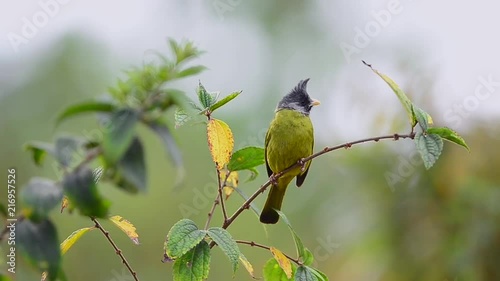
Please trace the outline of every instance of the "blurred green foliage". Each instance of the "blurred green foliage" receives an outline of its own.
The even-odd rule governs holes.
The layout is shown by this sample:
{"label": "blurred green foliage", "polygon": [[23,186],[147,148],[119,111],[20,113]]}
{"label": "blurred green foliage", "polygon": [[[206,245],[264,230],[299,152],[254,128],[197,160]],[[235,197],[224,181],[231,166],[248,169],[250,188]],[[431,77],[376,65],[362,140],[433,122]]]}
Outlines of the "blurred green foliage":
{"label": "blurred green foliage", "polygon": [[[368,144],[314,159],[307,183],[300,190],[292,189],[287,196],[284,209],[303,241],[315,256],[315,266],[322,270],[333,280],[500,280],[500,177],[498,170],[500,163],[500,138],[479,125],[465,134],[471,154],[458,147],[446,146],[440,159],[431,170],[425,171],[423,164],[413,165],[413,145],[407,142]],[[14,87],[5,87],[14,90],[0,97],[0,128],[2,132],[1,169],[18,168],[19,186],[23,186],[34,176],[54,177],[55,173],[50,161],[40,169],[34,166],[28,153],[23,151],[22,144],[34,139],[49,141],[53,139],[53,122],[62,106],[100,95],[114,78],[102,63],[103,50],[76,36],[63,39],[50,52],[44,53],[28,71],[27,78]],[[213,166],[206,146],[205,127],[193,125],[179,129],[176,137],[181,143],[187,175],[183,189],[172,190],[176,176],[174,166],[164,155],[161,142],[149,131],[139,127],[144,142],[150,187],[148,193],[134,196],[104,184],[99,188],[104,196],[113,199],[111,214],[119,214],[134,223],[141,238],[141,246],[136,246],[119,231],[111,231],[112,235],[143,280],[170,279],[172,268],[161,263],[163,243],[169,228],[181,217],[180,205],[187,204],[199,212],[189,218],[200,224],[205,220],[216,186]],[[128,274],[108,243],[99,232],[90,232],[64,256],[63,267],[69,280],[127,280]],[[293,242],[284,223],[263,229],[253,213],[248,211],[231,228],[232,236],[266,242],[288,253],[294,251]],[[235,131],[236,143],[258,138],[255,128],[267,128],[268,122],[253,124],[255,112],[226,111],[225,119]],[[88,219],[75,215],[59,214],[54,210],[52,216],[61,240],[75,230],[92,224]],[[227,269],[227,260],[221,252],[214,252],[209,280],[229,280],[233,273]],[[84,118],[62,126],[55,132],[64,131],[85,135],[98,126],[92,118]],[[263,250],[240,247],[255,268],[261,268],[271,256]],[[260,15],[272,34],[279,19],[273,16],[276,10],[270,9]],[[34,280],[40,277],[21,262],[16,280]],[[242,190],[250,194],[265,178],[260,175],[253,183],[240,185]],[[389,172],[400,174],[403,180],[391,186],[384,175]],[[234,195],[228,202],[228,209],[235,209],[242,201]],[[256,109],[271,117],[274,103]],[[235,280],[248,280],[247,272],[241,270],[236,273]],[[328,143],[317,143],[316,148],[341,143],[334,139]],[[292,7],[286,22],[297,12]],[[221,221],[220,213],[216,213],[214,221]],[[269,85],[269,91],[276,89],[277,85]],[[398,151],[390,150],[395,146],[403,147]]]}

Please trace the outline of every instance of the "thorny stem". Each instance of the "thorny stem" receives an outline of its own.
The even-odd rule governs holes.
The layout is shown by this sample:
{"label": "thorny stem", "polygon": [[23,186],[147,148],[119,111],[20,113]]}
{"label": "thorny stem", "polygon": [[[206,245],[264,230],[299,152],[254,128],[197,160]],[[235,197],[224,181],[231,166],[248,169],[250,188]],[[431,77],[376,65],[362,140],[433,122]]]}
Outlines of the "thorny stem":
{"label": "thorny stem", "polygon": [[300,166],[304,163],[329,152],[343,148],[348,149],[357,144],[374,141],[375,142],[382,140],[392,139],[396,141],[402,139],[411,138],[409,139],[414,139],[416,133],[412,132],[408,134],[397,134],[375,137],[367,138],[351,142],[346,143],[332,147],[326,147],[322,150],[307,157],[301,159],[296,163],[288,168],[276,174],[271,175],[271,177],[240,206],[231,217],[230,217],[223,223],[222,228],[227,229],[232,223],[244,210],[249,208],[250,205],[260,193],[261,195],[271,183],[271,182],[276,180],[284,174],[288,172],[294,168]]}
{"label": "thorny stem", "polygon": [[[253,241],[237,240],[235,240],[236,243],[249,245],[253,247],[256,247],[268,250],[270,251],[270,247],[265,245],[260,244]],[[284,253],[283,254],[284,256],[298,265],[302,265],[302,262],[298,259],[293,258],[288,255]]]}
{"label": "thorny stem", "polygon": [[91,220],[95,223],[95,227],[99,229],[104,235],[107,239],[114,249],[117,255],[121,258],[122,262],[126,267],[134,279],[135,281],[139,281],[136,271],[133,270],[120,249],[117,246],[110,236],[109,232],[104,229],[97,219],[91,217]]}

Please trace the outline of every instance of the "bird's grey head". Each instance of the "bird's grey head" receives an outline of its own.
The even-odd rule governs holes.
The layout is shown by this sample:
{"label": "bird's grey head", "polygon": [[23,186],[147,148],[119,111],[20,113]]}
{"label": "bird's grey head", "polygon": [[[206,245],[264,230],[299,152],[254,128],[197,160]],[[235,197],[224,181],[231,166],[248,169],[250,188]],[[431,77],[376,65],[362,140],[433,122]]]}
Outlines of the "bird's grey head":
{"label": "bird's grey head", "polygon": [[306,89],[309,78],[305,79],[306,80],[301,80],[295,88],[291,92],[284,96],[278,104],[276,111],[283,109],[289,109],[298,111],[308,116],[313,106],[319,105],[319,101],[310,98],[308,94]]}

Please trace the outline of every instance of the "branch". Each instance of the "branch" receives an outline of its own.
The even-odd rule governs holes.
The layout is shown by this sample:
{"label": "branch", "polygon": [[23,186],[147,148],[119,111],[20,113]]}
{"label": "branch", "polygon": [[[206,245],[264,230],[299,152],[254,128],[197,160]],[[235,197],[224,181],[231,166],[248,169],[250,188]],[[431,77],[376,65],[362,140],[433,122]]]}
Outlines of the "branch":
{"label": "branch", "polygon": [[226,184],[229,173],[228,174],[227,173],[223,182],[221,182],[220,172],[217,168],[218,187],[218,197],[220,200],[221,207],[223,215],[224,220],[224,224],[226,222],[228,218],[224,200],[222,192],[223,188],[225,185]]}
{"label": "branch", "polygon": [[[237,240],[235,240],[236,243],[249,245],[253,247],[256,247],[268,250],[270,251],[270,247],[265,245],[260,244],[253,241]],[[302,262],[297,259],[293,258],[288,255],[284,253],[283,254],[284,256],[298,265],[302,265]]]}
{"label": "branch", "polygon": [[409,134],[397,134],[375,137],[367,138],[351,142],[346,143],[332,147],[326,147],[322,150],[305,158],[300,159],[299,161],[288,168],[276,174],[271,175],[267,181],[244,202],[242,206],[236,210],[234,214],[226,220],[222,226],[222,228],[227,229],[232,223],[244,210],[249,208],[250,204],[254,201],[257,196],[265,191],[268,186],[286,173],[295,168],[299,166],[303,166],[309,161],[313,159],[329,152],[343,148],[348,149],[357,144],[374,141],[375,142],[382,140],[392,139],[396,141],[402,139],[411,138],[409,139],[414,139],[416,133],[412,132]]}
{"label": "branch", "polygon": [[137,278],[137,273],[133,270],[120,249],[119,249],[110,236],[109,232],[104,229],[99,222],[95,218],[91,218],[91,220],[95,223],[95,227],[99,229],[104,235],[107,239],[114,249],[117,255],[121,258],[122,262],[127,268],[128,270],[131,274],[135,281],[139,281],[138,276]]}

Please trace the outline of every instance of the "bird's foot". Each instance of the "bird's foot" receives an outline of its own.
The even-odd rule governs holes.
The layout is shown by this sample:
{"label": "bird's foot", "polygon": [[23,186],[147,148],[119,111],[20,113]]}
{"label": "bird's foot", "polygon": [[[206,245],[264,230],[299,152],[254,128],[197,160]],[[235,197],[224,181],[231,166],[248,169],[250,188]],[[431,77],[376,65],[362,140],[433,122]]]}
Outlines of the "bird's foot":
{"label": "bird's foot", "polygon": [[302,159],[298,160],[298,164],[299,164],[301,168],[301,172],[304,172],[306,169],[306,162],[308,161],[304,161],[304,158],[300,158]]}
{"label": "bird's foot", "polygon": [[269,180],[273,186],[276,186],[277,184],[277,179],[279,179],[275,176],[277,175],[273,173],[269,178]]}

